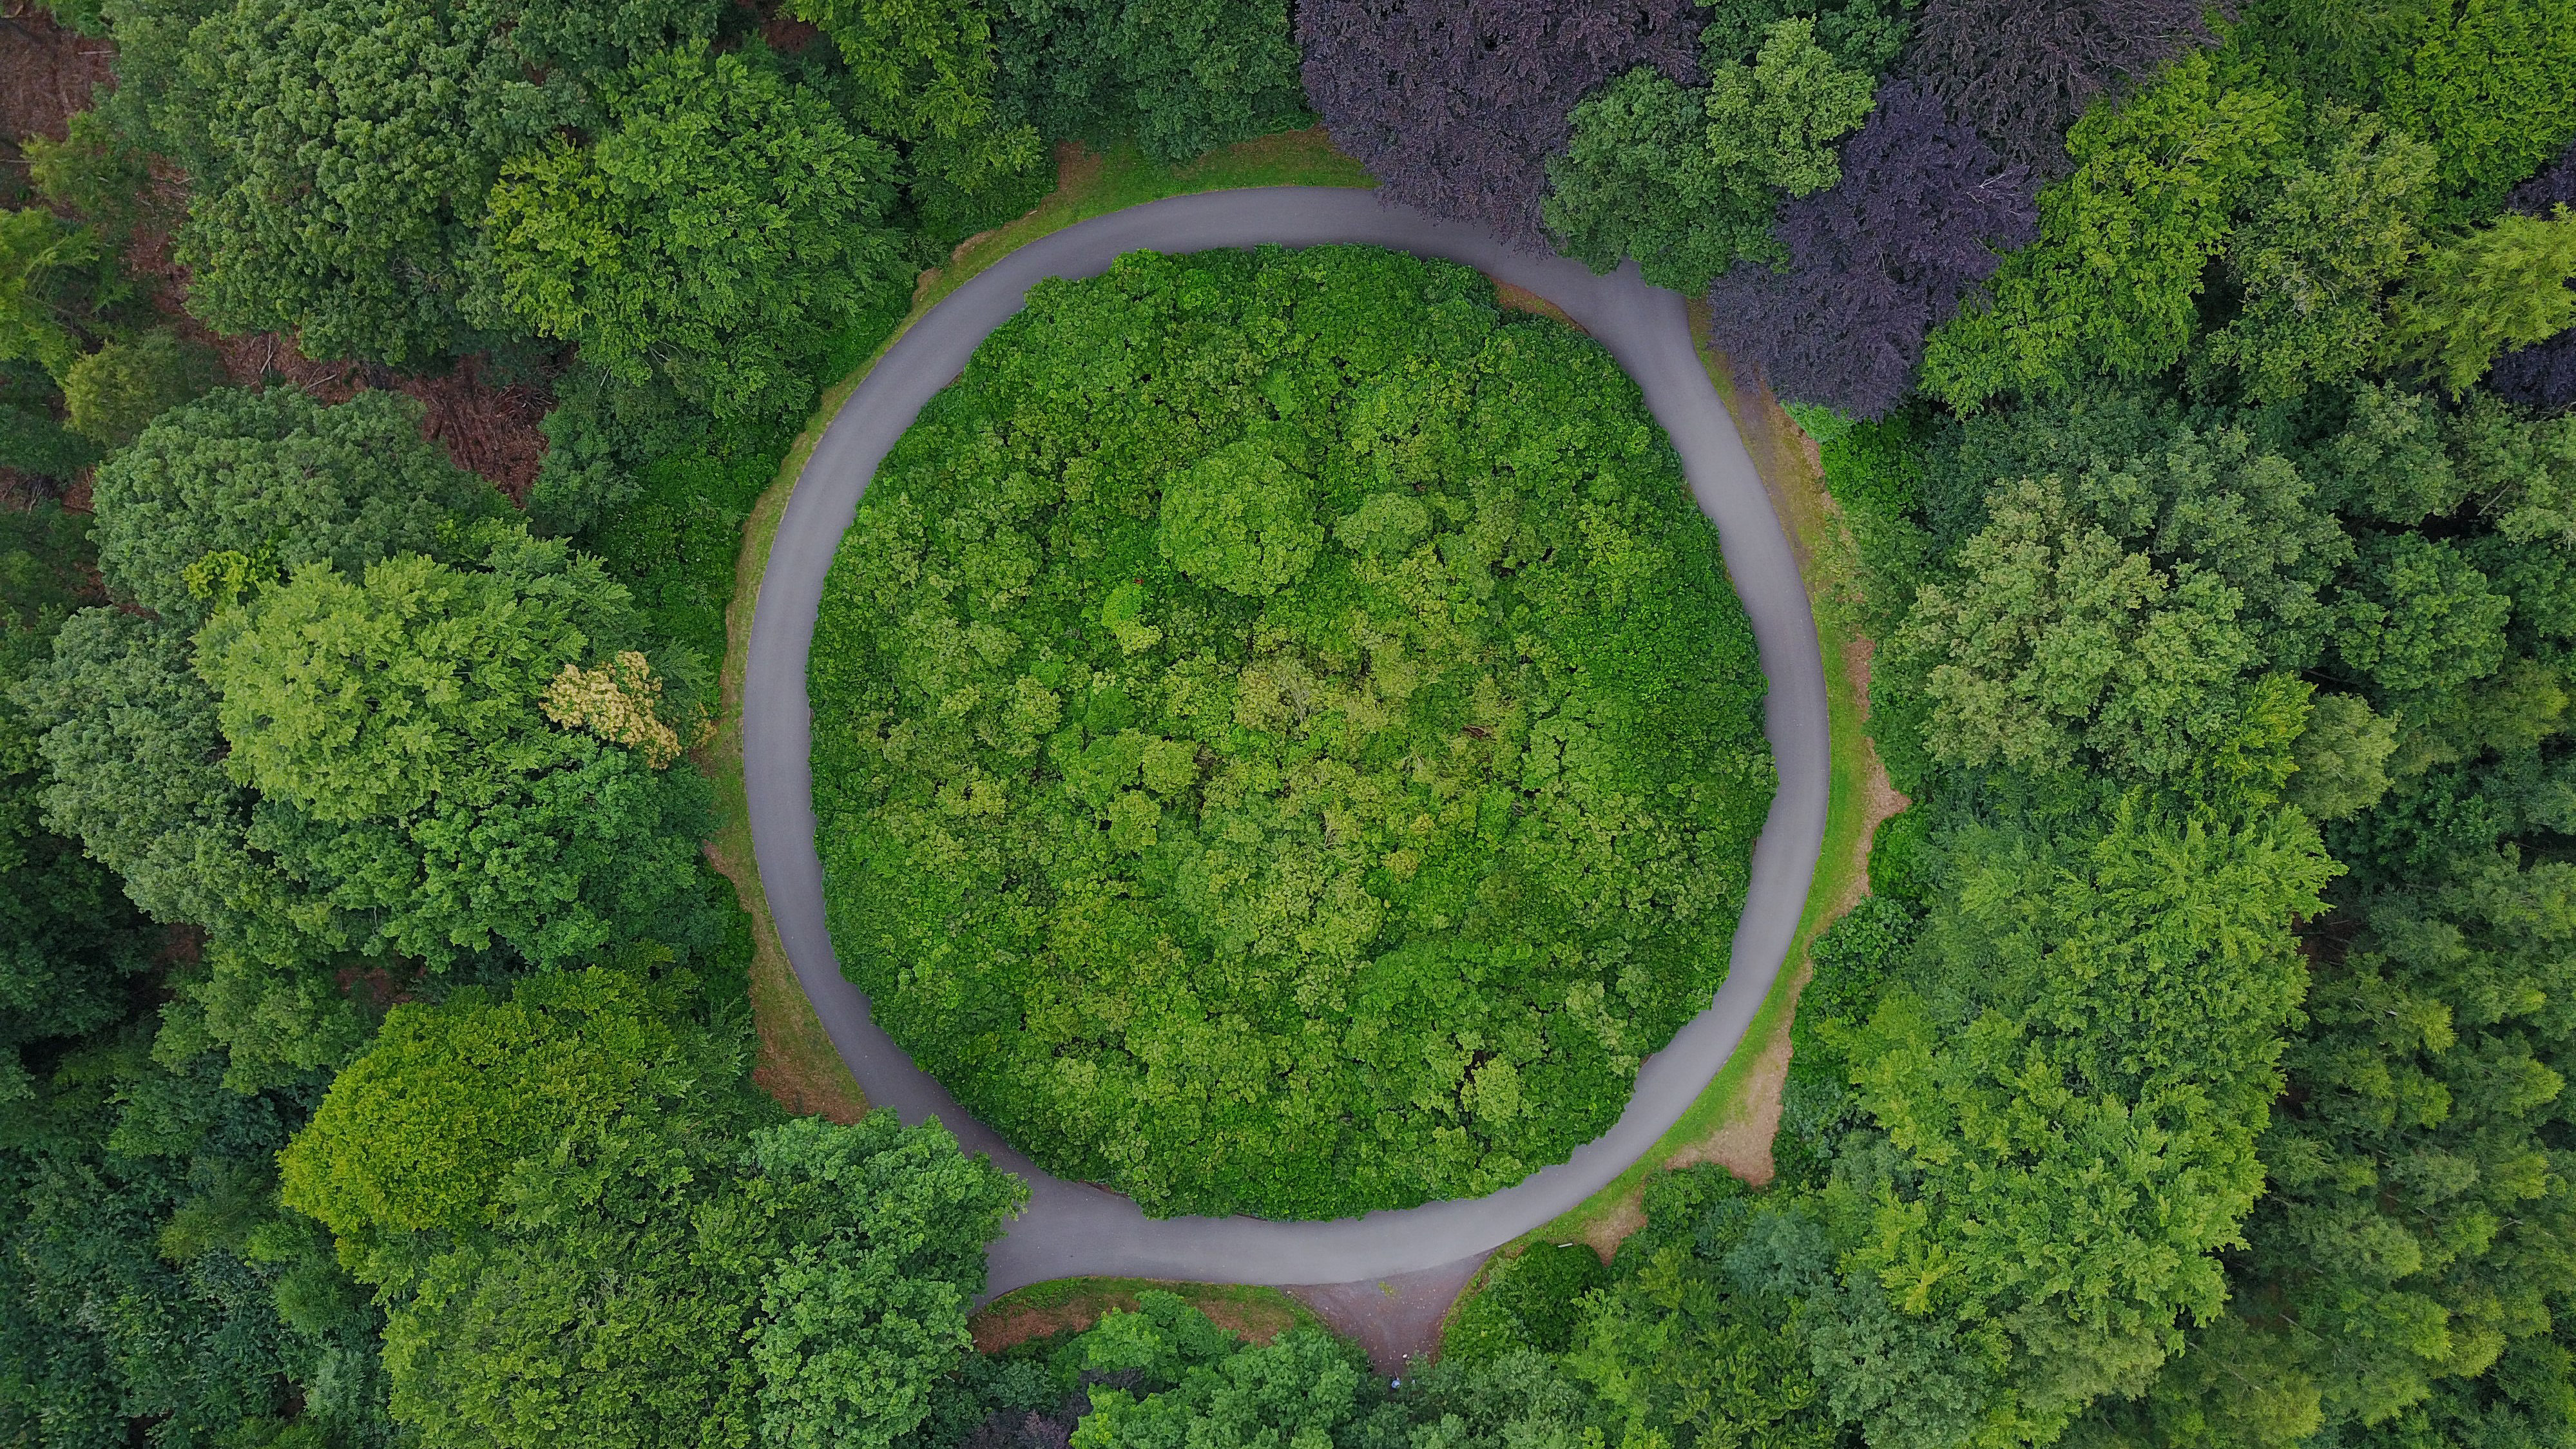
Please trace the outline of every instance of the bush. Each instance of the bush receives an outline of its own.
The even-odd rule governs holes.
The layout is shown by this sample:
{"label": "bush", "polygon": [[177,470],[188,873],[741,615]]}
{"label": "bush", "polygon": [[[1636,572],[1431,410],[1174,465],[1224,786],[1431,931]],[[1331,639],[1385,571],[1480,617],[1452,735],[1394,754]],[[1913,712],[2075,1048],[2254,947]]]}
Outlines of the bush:
{"label": "bush", "polygon": [[974,1110],[1056,1171],[1112,1182],[1155,1211],[1330,1215],[1499,1189],[1598,1134],[1617,1114],[1635,1069],[1717,986],[1771,784],[1752,645],[1714,546],[1634,388],[1600,350],[1551,323],[1502,319],[1475,273],[1362,248],[1125,259],[1100,281],[1045,284],[921,417],[868,493],[829,580],[812,658],[819,840],[842,958],[891,1030]]}

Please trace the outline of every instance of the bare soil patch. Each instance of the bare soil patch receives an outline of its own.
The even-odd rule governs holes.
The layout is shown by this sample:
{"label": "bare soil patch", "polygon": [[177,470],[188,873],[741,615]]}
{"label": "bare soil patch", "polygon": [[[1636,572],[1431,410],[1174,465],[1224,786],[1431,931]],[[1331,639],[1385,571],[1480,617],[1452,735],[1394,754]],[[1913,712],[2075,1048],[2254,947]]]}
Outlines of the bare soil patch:
{"label": "bare soil patch", "polygon": [[1277,1293],[1250,1294],[1223,1285],[1157,1280],[1116,1279],[1040,1285],[999,1299],[969,1320],[976,1351],[989,1354],[1036,1339],[1089,1329],[1110,1311],[1135,1311],[1139,1292],[1157,1289],[1177,1295],[1218,1325],[1254,1345],[1265,1345],[1299,1321],[1293,1306]]}
{"label": "bare soil patch", "polygon": [[1579,333],[1584,333],[1584,329],[1559,307],[1533,291],[1498,279],[1489,278],[1495,287],[1498,306],[1505,311],[1516,311],[1544,317],[1557,322]]}
{"label": "bare soil patch", "polygon": [[90,107],[94,88],[112,84],[114,48],[110,41],[82,36],[59,25],[48,11],[23,0],[0,0],[0,155],[14,171],[15,187],[0,182],[0,194],[23,186],[25,179],[19,142],[31,137],[61,141],[69,115]]}

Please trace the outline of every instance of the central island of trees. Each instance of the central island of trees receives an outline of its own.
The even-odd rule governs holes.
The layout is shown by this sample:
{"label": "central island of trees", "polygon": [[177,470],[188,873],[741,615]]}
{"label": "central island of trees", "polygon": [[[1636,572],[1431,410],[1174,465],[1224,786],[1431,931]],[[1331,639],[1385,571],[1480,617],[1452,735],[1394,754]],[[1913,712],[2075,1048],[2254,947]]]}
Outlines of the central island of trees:
{"label": "central island of trees", "polygon": [[[2516,1449],[2576,1439],[2576,767],[2568,717],[2576,584],[2576,16],[2564,0],[1263,0],[57,0],[0,18],[0,1442],[46,1448],[745,1445],[1968,1449]],[[822,397],[939,289],[1033,230],[1176,189],[1314,179],[1353,184],[1685,293],[1747,418],[1787,401],[1832,499],[1807,544],[1825,633],[1866,670],[1870,743],[1910,807],[1877,831],[1865,895],[1812,950],[1766,1182],[1658,1166],[1606,1245],[1512,1244],[1399,1384],[1311,1325],[1246,1339],[1168,1295],[975,1353],[984,1248],[1022,1192],[935,1128],[792,1114],[750,1010],[755,931],[705,845],[733,825],[723,662],[747,520]],[[1601,352],[1452,267],[1329,249],[1130,261],[1102,280],[1044,288],[907,436],[845,543],[814,659],[822,844],[842,951],[912,1048],[1038,1157],[1170,1211],[1338,1214],[1502,1186],[1610,1121],[1635,1066],[1714,985],[1769,778],[1744,627],[1661,437]]]}
{"label": "central island of trees", "polygon": [[1670,447],[1608,355],[1555,322],[1499,315],[1490,282],[1462,268],[1369,249],[1128,257],[1097,281],[1042,284],[897,446],[863,500],[827,584],[811,665],[820,843],[836,942],[881,1022],[968,1107],[1054,1172],[1115,1184],[1151,1211],[1330,1217],[1506,1188],[1609,1127],[1640,1061],[1706,1003],[1720,981],[1772,780],[1751,635]]}

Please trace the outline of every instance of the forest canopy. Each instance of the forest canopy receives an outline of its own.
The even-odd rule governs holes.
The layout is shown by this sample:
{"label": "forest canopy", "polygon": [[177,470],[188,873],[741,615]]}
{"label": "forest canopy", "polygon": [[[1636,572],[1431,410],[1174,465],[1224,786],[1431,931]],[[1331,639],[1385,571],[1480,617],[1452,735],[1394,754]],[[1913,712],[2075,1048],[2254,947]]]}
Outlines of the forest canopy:
{"label": "forest canopy", "polygon": [[1476,273],[1385,251],[1338,248],[1124,258],[1101,280],[1043,284],[926,411],[882,467],[833,566],[811,660],[819,833],[836,942],[887,1027],[974,1110],[1055,1171],[1115,1184],[1153,1211],[1328,1216],[1500,1189],[1595,1136],[1617,1115],[1637,1067],[1717,986],[1774,777],[1759,729],[1762,683],[1742,613],[1668,444],[1607,355],[1555,323],[1504,318]]}

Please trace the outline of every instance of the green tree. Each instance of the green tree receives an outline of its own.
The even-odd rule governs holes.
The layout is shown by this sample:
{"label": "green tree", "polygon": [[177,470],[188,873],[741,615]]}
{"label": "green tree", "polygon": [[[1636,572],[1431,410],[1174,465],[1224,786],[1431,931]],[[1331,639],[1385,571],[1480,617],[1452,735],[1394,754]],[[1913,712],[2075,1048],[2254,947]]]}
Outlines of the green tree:
{"label": "green tree", "polygon": [[52,1053],[30,1099],[10,1102],[0,1150],[0,1383],[0,1432],[26,1445],[383,1444],[394,1429],[384,1418],[376,1316],[332,1261],[328,1240],[275,1204],[273,1156],[305,1109],[296,1090],[244,1094],[222,1085],[218,1061],[203,1056],[158,1062],[147,1051],[149,1014]]}
{"label": "green tree", "polygon": [[885,1110],[847,1128],[809,1119],[784,1124],[748,1084],[740,1048],[692,1023],[687,981],[599,969],[526,979],[507,1001],[475,990],[392,1014],[383,1043],[344,1073],[283,1157],[285,1201],[330,1223],[347,1257],[391,1302],[384,1340],[394,1415],[435,1442],[492,1445],[888,1445],[925,1417],[930,1393],[970,1345],[964,1322],[983,1277],[982,1250],[1025,1193],[934,1125],[905,1129]]}
{"label": "green tree", "polygon": [[97,460],[96,445],[63,427],[59,418],[61,394],[43,368],[32,361],[0,362],[0,467],[63,483]]}
{"label": "green tree", "polygon": [[121,610],[89,607],[67,620],[55,637],[50,661],[20,686],[17,697],[35,731],[50,775],[42,791],[46,822],[117,873],[133,903],[160,921],[192,923],[294,955],[310,930],[329,937],[331,925],[293,908],[303,895],[248,843],[253,796],[226,775],[221,762],[228,748],[216,720],[214,696],[192,670],[186,635]]}
{"label": "green tree", "polygon": [[2377,362],[2383,330],[2382,292],[2422,247],[2420,220],[2430,204],[2438,159],[2430,147],[2388,132],[2373,117],[2329,111],[2316,124],[2307,156],[2276,171],[2227,243],[2224,259],[2242,295],[2238,316],[2209,337],[2193,358],[2195,369],[2232,369],[2250,400],[2264,404],[2297,398],[2312,387],[2356,377]]}
{"label": "green tree", "polygon": [[1923,363],[1921,389],[1958,409],[1973,409],[2000,392],[2060,393],[2096,373],[2129,380],[2152,376],[2182,359],[2191,341],[2208,262],[2227,248],[2235,217],[2291,139],[2295,98],[2230,56],[2199,50],[2171,64],[2151,84],[2125,99],[2096,102],[2067,136],[2075,172],[2040,195],[2040,240],[2008,256],[1989,284],[1994,304],[1963,311],[1931,336]]}
{"label": "green tree", "polygon": [[366,391],[337,406],[324,406],[297,389],[222,391],[162,415],[94,476],[93,492],[100,570],[112,590],[180,626],[193,629],[214,603],[188,583],[188,570],[212,553],[231,552],[258,560],[272,574],[323,560],[350,574],[395,551],[440,552],[442,525],[452,518],[500,511],[499,497],[420,434],[421,404],[397,394]]}
{"label": "green tree", "polygon": [[1313,121],[1305,106],[1299,54],[1285,0],[1006,0],[993,11],[1003,89],[1048,138],[1073,137],[1104,145],[1131,138],[1149,157],[1168,162],[1182,161],[1223,145]]}
{"label": "green tree", "polygon": [[1037,131],[1025,122],[1006,122],[995,104],[996,63],[991,20],[982,3],[928,3],[924,0],[797,0],[789,9],[799,18],[816,24],[836,45],[846,63],[856,100],[855,117],[864,132],[904,142],[914,176],[937,181],[970,197],[1036,165],[1039,155]]}
{"label": "green tree", "polygon": [[2328,821],[2350,818],[2378,803],[2391,784],[2385,767],[2396,746],[2395,720],[2374,713],[2366,701],[2351,694],[2327,693],[2314,697],[2306,724],[2293,747],[2297,768],[2287,798],[2313,819]]}
{"label": "green tree", "polygon": [[220,362],[209,348],[182,338],[168,328],[153,328],[127,341],[113,342],[80,358],[65,371],[62,381],[69,427],[110,450],[131,443],[154,418],[215,388],[225,380]]}
{"label": "green tree", "polygon": [[[623,939],[699,948],[709,928],[694,886],[707,787],[688,766],[663,768],[595,723],[568,727],[559,689],[633,640],[635,620],[625,591],[563,545],[493,528],[479,568],[456,568],[410,553],[371,564],[357,580],[320,561],[212,619],[197,641],[197,670],[215,691],[231,778],[260,792],[251,840],[348,918],[366,950],[393,949],[439,966],[502,944],[533,965],[558,965]],[[650,715],[687,701],[627,697],[628,708]]]}
{"label": "green tree", "polygon": [[473,341],[469,320],[508,327],[510,318],[477,305],[488,198],[503,159],[567,127],[596,127],[599,92],[627,67],[674,41],[711,34],[715,7],[702,0],[626,0],[610,6],[554,0],[330,0],[317,4],[238,0],[145,47],[144,92],[162,92],[161,142],[192,171],[196,187],[176,250],[193,271],[189,306],[218,331],[289,331],[308,355],[420,364]]}
{"label": "green tree", "polygon": [[659,369],[718,415],[795,412],[811,394],[798,364],[879,293],[901,284],[899,246],[882,221],[893,203],[894,157],[884,146],[846,129],[825,99],[736,53],[711,54],[702,46],[671,51],[646,63],[612,102],[610,126],[587,146],[561,141],[513,160],[490,195],[500,303],[538,333],[580,343],[590,362],[637,382]]}
{"label": "green tree", "polygon": [[1092,1389],[1089,1410],[1071,1436],[1072,1449],[1176,1449],[1209,1444],[1329,1445],[1357,1427],[1371,1406],[1373,1380],[1352,1348],[1311,1327],[1292,1328],[1264,1346],[1244,1347],[1208,1323],[1204,1316],[1165,1293],[1148,1293],[1137,1312],[1109,1314],[1082,1339],[1085,1368],[1096,1374],[1136,1373],[1153,1387],[1140,1395],[1112,1386]]}
{"label": "green tree", "polygon": [[244,0],[217,12],[189,36],[185,51],[209,152],[177,242],[177,256],[193,273],[190,308],[217,331],[293,333],[308,355],[416,363],[445,353],[460,327],[458,302],[467,281],[461,269],[493,163],[467,126],[463,99],[472,91],[476,56],[439,0]]}
{"label": "green tree", "polygon": [[2393,303],[2389,342],[2394,358],[2421,370],[2457,399],[2485,375],[2497,354],[2547,339],[2576,326],[2576,219],[2563,204],[2547,219],[2512,213],[2432,253]]}
{"label": "green tree", "polygon": [[2321,961],[2307,1010],[2313,1025],[2286,1058],[2292,1089],[2260,1144],[2273,1189],[2250,1223],[2235,1318],[2205,1349],[2239,1377],[2256,1372],[2308,1386],[2326,1423],[2353,1437],[2392,1443],[2516,1443],[2515,1436],[2484,1438],[2523,1418],[2564,1425],[2570,1393],[2570,1359],[2555,1326],[2560,1288],[2576,1270],[2576,1190],[2557,1163],[2567,1060],[2571,869],[2561,862],[2524,864],[2511,849],[2459,858],[2442,879],[2371,892],[2355,903],[2351,945]]}
{"label": "green tree", "polygon": [[[1958,1346],[1934,1357],[2003,1369],[1968,1415],[1986,1431],[2048,1440],[2101,1394],[2138,1394],[2180,1342],[2183,1322],[2209,1320],[2226,1300],[2217,1251],[2235,1245],[2264,1178],[2253,1147],[2280,1084],[2278,1061],[2306,973],[2287,926],[2324,908],[2318,892],[2336,871],[2307,821],[2287,811],[2235,825],[2206,814],[2167,816],[2127,804],[2103,827],[2057,832],[1976,828],[1947,843],[1955,894],[1943,892],[1905,974],[1882,991],[1864,1026],[1827,1027],[1824,1037],[1885,1146],[1844,1152],[1824,1202],[1846,1244],[1844,1296],[1816,1327],[1818,1377],[1879,1385],[1864,1425],[1957,1419],[1936,1401],[1962,1387],[1955,1371],[1890,1383],[1880,1370],[1890,1338],[1956,1333]],[[1870,1311],[1881,1291],[1895,1315]]]}
{"label": "green tree", "polygon": [[1770,258],[1776,249],[1768,233],[1780,197],[1809,195],[1839,180],[1839,160],[1830,143],[1860,126],[1869,113],[1874,84],[1868,72],[1847,67],[1815,42],[1813,18],[1798,16],[1772,22],[1751,65],[1735,60],[1714,67],[1706,91],[1692,93],[1647,67],[1632,71],[1575,109],[1570,149],[1548,165],[1552,190],[1543,214],[1568,251],[1602,272],[1633,255],[1650,283],[1697,294],[1740,257]]}
{"label": "green tree", "polygon": [[77,308],[72,305],[82,273],[100,258],[96,234],[37,207],[20,210],[0,210],[0,362],[25,359],[34,361],[59,378],[79,356],[81,342],[75,327]]}
{"label": "green tree", "polygon": [[2074,764],[2080,746],[2118,775],[2167,779],[2192,771],[2217,754],[2238,754],[2268,734],[2263,712],[2284,702],[2251,687],[2260,656],[2240,618],[2242,594],[2201,568],[2163,569],[2075,511],[2056,479],[1999,484],[1986,503],[1991,522],[1962,551],[1957,581],[1925,584],[1889,649],[1892,665],[1916,680],[1932,707],[1925,740],[1938,758],[1975,767],[2000,764],[2026,772],[2061,771]]}
{"label": "green tree", "polygon": [[373,1281],[396,1281],[407,1266],[397,1255],[377,1264],[371,1257],[417,1233],[468,1234],[499,1219],[501,1185],[521,1159],[546,1157],[565,1137],[593,1135],[621,1114],[653,1102],[683,1099],[699,1079],[724,1080],[729,1065],[708,1040],[673,1020],[687,1003],[626,973],[597,969],[532,976],[502,1000],[477,987],[463,988],[438,1005],[395,1007],[365,1054],[335,1076],[329,1094],[280,1159],[283,1201],[329,1228]]}
{"label": "green tree", "polygon": [[2441,154],[2443,183],[2453,199],[2438,219],[2457,224],[2493,214],[2509,189],[2555,155],[2576,135],[2576,19],[2563,0],[2461,0],[2456,5],[2424,4],[2391,7],[2413,49],[2385,79],[2381,110],[2393,125],[2432,143]]}
{"label": "green tree", "polygon": [[1826,1449],[1843,1438],[1826,1409],[1805,1336],[1787,1314],[1788,1295],[1763,1292],[1787,1279],[1811,1290],[1821,1284],[1831,1251],[1808,1217],[1761,1214],[1721,1170],[1705,1166],[1659,1177],[1649,1185],[1646,1209],[1655,1231],[1623,1243],[1612,1283],[1583,1307],[1565,1370],[1588,1388],[1625,1430],[1625,1442],[1704,1446],[1756,1443],[1787,1449]]}
{"label": "green tree", "polygon": [[2494,672],[2506,659],[2505,629],[2511,604],[2453,543],[2412,534],[2401,534],[2371,541],[2361,555],[2354,591],[2345,604],[2346,621],[2336,641],[2343,661],[2385,691],[2400,695],[2445,691]]}

